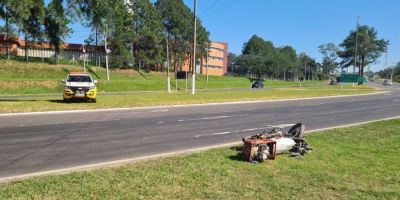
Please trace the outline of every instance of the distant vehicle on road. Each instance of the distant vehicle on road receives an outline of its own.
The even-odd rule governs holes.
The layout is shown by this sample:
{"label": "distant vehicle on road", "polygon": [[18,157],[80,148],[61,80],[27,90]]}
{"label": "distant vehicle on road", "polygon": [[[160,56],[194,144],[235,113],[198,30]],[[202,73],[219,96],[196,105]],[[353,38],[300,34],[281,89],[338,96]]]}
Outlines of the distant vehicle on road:
{"label": "distant vehicle on road", "polygon": [[66,79],[61,81],[64,83],[64,88],[63,97],[64,101],[69,101],[73,99],[83,99],[88,100],[92,102],[96,102],[97,93],[97,89],[95,84],[97,83],[97,80],[93,80],[91,76],[86,73],[73,72],[69,73]]}
{"label": "distant vehicle on road", "polygon": [[391,80],[384,80],[383,85],[389,86],[393,86],[391,85],[393,84]]}
{"label": "distant vehicle on road", "polygon": [[264,88],[264,82],[261,80],[255,80],[257,81],[253,81],[251,87],[251,88],[255,89],[253,88]]}

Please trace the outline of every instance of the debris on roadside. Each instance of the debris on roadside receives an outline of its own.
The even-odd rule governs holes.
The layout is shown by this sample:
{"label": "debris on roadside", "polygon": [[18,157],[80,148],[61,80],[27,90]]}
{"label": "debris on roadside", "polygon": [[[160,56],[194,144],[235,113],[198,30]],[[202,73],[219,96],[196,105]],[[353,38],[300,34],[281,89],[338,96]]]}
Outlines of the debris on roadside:
{"label": "debris on roadside", "polygon": [[269,132],[265,130],[258,134],[249,137],[241,138],[244,144],[243,153],[245,160],[254,163],[263,162],[267,160],[274,160],[276,155],[281,153],[290,152],[291,156],[301,156],[308,152],[312,150],[308,143],[304,139],[305,124],[297,123],[288,130],[288,132],[283,132],[274,128]]}

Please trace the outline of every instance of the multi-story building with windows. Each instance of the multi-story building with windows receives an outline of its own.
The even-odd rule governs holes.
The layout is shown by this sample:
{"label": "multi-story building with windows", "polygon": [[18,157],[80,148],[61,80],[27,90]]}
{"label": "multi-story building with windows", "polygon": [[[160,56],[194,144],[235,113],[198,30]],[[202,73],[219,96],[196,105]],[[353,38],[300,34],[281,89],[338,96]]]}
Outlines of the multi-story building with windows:
{"label": "multi-story building with windows", "polygon": [[[206,75],[206,74],[214,76],[222,76],[226,74],[227,73],[228,59],[227,61],[228,49],[228,45],[227,43],[219,42],[212,42],[210,43],[210,47],[208,50],[208,54],[207,56],[203,58],[199,58],[200,62],[197,63],[196,68],[196,73]],[[182,67],[183,72],[184,71],[188,71],[189,69],[190,61],[186,61]]]}
{"label": "multi-story building with windows", "polygon": [[227,73],[228,59],[227,61],[228,49],[228,45],[227,43],[217,42],[211,42],[207,58],[203,59],[201,70],[201,73],[204,74],[212,75],[221,76],[225,75]]}

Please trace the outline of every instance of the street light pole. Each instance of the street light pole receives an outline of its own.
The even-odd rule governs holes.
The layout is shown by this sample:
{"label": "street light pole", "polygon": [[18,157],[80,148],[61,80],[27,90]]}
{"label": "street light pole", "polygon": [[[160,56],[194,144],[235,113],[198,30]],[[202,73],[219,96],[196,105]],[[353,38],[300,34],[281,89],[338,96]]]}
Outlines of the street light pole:
{"label": "street light pole", "polygon": [[391,75],[391,82],[393,82],[393,76],[394,66],[392,66]]}
{"label": "street light pole", "polygon": [[206,51],[207,49],[206,56],[207,54],[206,59],[206,77],[207,83],[209,79],[208,72],[208,58],[209,60],[208,54],[208,50],[209,50],[207,46],[207,48]]}
{"label": "street light pole", "polygon": [[171,92],[170,83],[169,68],[169,40],[168,42],[169,38],[167,35],[166,42],[166,52],[167,56],[166,54],[167,58],[167,88],[169,94]]}
{"label": "street light pole", "polygon": [[108,56],[109,50],[107,46],[107,35],[105,31],[104,35],[104,39],[105,43],[104,42],[105,50],[105,54],[106,64],[106,68],[107,80],[109,80],[109,71],[108,60]]}
{"label": "street light pole", "polygon": [[356,33],[356,42],[355,53],[354,62],[353,71],[353,75],[355,72],[355,68],[357,64],[357,56],[358,40],[358,31],[359,27],[358,29],[359,25],[359,15],[357,18]]}
{"label": "street light pole", "polygon": [[198,1],[194,0],[194,28],[193,45],[193,57],[192,72],[192,95],[196,94],[195,93],[195,77],[196,69],[195,71],[196,63],[196,27],[197,23],[196,10],[197,2]]}

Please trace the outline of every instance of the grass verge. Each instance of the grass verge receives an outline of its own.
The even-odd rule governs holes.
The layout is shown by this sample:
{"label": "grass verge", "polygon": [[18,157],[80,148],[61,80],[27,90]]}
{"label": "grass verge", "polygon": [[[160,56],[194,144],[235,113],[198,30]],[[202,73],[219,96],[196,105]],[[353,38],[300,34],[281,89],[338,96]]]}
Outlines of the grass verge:
{"label": "grass verge", "polygon": [[123,95],[98,95],[97,99],[97,103],[78,102],[68,103],[63,102],[61,95],[53,97],[20,97],[0,99],[0,113],[28,112],[45,111],[88,109],[117,108],[123,108],[149,106],[172,105],[195,104],[199,104],[220,102],[224,102],[258,100],[268,100],[311,97],[332,96],[370,93],[375,91],[374,89],[366,86],[359,87],[357,91],[350,89],[341,90],[334,86],[315,86],[306,88],[285,88],[265,90],[211,91],[198,91],[195,96],[188,93],[179,92],[169,94],[164,92],[154,93],[127,94]]}
{"label": "grass verge", "polygon": [[[0,95],[31,94],[60,93],[64,89],[61,80],[66,78],[67,74],[72,71],[83,71],[82,67],[70,65],[50,65],[46,63],[29,63],[10,60],[4,60],[0,59]],[[115,69],[110,71],[110,80],[106,81],[106,72],[104,68],[98,67],[90,67],[90,73],[94,79],[98,80],[98,90],[101,92],[121,92],[144,91],[158,91],[167,89],[166,74],[163,72],[151,72],[147,73],[142,71],[130,70],[119,70]],[[236,88],[249,88],[251,83],[249,79],[244,77],[228,77],[210,76],[208,83],[205,76],[199,75],[196,79],[196,88],[201,89]],[[265,80],[265,87],[278,87],[297,86],[301,83],[297,82],[271,80]],[[186,90],[186,80],[175,81],[172,72],[171,77],[171,87],[180,90]],[[322,84],[322,81],[304,81],[302,85],[318,84]],[[191,88],[191,79],[188,82],[188,88]]]}
{"label": "grass verge", "polygon": [[0,184],[0,199],[295,199],[397,199],[400,195],[400,145],[400,137],[399,132],[400,120],[390,120],[354,127],[314,133],[307,136],[307,140],[311,143],[315,150],[303,157],[291,158],[287,154],[279,155],[275,161],[269,161],[259,164],[253,164],[242,161],[240,153],[241,147],[217,149],[185,156],[180,156],[150,161],[144,161],[129,165],[82,172],[76,172],[64,175],[39,177],[7,183]]}

